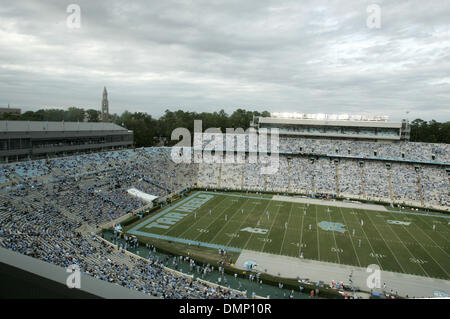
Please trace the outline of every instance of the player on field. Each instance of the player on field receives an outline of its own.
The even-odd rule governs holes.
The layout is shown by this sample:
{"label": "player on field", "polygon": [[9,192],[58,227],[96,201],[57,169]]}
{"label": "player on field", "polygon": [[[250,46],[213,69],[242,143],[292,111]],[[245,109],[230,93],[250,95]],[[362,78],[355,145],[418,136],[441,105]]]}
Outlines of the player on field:
{"label": "player on field", "polygon": [[241,209],[241,214],[243,214],[243,209]]}
{"label": "player on field", "polygon": [[257,226],[260,226],[260,219],[258,219]]}
{"label": "player on field", "polygon": [[436,227],[435,223],[434,225],[433,223],[433,231],[435,231]]}
{"label": "player on field", "polygon": [[225,215],[225,221],[227,221],[227,215]]}
{"label": "player on field", "polygon": [[361,226],[365,225],[364,224],[364,222],[362,218],[361,220]]}
{"label": "player on field", "polygon": [[312,226],[313,225],[309,224],[309,230],[312,230]]}
{"label": "player on field", "polygon": [[289,222],[285,222],[285,229],[287,229],[288,223]]}
{"label": "player on field", "polygon": [[354,237],[355,235],[355,229],[353,229],[352,234]]}

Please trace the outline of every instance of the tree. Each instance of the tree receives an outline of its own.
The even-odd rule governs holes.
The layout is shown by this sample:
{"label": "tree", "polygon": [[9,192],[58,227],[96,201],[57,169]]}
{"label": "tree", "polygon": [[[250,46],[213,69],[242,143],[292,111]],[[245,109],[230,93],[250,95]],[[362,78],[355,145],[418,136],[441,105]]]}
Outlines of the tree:
{"label": "tree", "polygon": [[93,109],[89,109],[86,111],[88,122],[99,122],[100,116],[100,111],[98,111]]}
{"label": "tree", "polygon": [[73,122],[84,121],[85,113],[84,109],[81,108],[71,107],[66,111],[65,110],[64,115],[63,119],[68,122]]}
{"label": "tree", "polygon": [[427,122],[421,119],[416,119],[410,123],[411,129],[410,140],[414,142],[442,143],[450,144],[450,122],[443,122],[441,123],[434,120]]}
{"label": "tree", "polygon": [[[114,114],[110,115],[111,121],[126,128],[134,131],[134,138],[136,146],[152,146],[161,138],[166,138],[171,146],[178,141],[170,141],[172,131],[177,127],[187,128],[191,133],[193,139],[194,127],[194,120],[202,120],[202,127],[203,131],[209,128],[220,128],[223,133],[227,127],[236,128],[248,129],[251,121],[258,116],[267,117],[271,114],[266,111],[261,112],[255,111],[249,111],[242,108],[238,108],[229,116],[223,109],[217,112],[205,112],[199,113],[182,111],[184,110],[171,111],[167,109],[163,115],[158,119],[154,119],[150,114],[139,112],[132,113],[128,111],[124,111],[121,115]],[[0,120],[58,121],[83,121],[86,113],[89,122],[99,122],[100,112],[94,109],[85,110],[81,108],[72,107],[66,110],[58,109],[41,109],[35,112],[28,111],[20,115],[11,113],[0,114]],[[416,142],[445,143],[450,144],[450,122],[439,122],[432,120],[428,122],[421,119],[415,119],[410,123],[411,127],[411,131],[410,140]]]}

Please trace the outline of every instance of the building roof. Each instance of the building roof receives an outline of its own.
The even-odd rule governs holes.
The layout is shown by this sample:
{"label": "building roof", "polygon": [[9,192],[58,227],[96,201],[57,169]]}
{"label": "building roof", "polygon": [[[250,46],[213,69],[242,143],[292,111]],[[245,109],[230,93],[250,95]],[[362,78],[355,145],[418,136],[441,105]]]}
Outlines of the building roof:
{"label": "building roof", "polygon": [[298,125],[319,126],[331,126],[354,127],[382,128],[398,128],[398,129],[402,127],[402,123],[398,122],[365,121],[335,120],[323,120],[301,119],[289,119],[283,118],[265,117],[261,117],[258,119],[259,123],[270,124]]}
{"label": "building roof", "polygon": [[70,122],[40,121],[20,121],[4,120],[0,122],[0,132],[43,132],[47,131],[50,132],[61,131],[59,132],[68,131],[127,131],[127,129],[116,124],[107,122]]}
{"label": "building roof", "polygon": [[21,109],[19,108],[2,107],[0,107],[0,113],[21,113]]}

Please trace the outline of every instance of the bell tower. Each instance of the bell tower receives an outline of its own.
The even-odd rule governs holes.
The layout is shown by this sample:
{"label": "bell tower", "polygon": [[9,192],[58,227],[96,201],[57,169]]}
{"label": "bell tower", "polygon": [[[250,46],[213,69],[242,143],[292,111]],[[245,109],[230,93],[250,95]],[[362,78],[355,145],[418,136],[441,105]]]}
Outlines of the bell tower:
{"label": "bell tower", "polygon": [[106,88],[107,87],[104,87],[102,100],[101,115],[101,121],[105,122],[108,121],[109,121],[109,109],[108,94]]}

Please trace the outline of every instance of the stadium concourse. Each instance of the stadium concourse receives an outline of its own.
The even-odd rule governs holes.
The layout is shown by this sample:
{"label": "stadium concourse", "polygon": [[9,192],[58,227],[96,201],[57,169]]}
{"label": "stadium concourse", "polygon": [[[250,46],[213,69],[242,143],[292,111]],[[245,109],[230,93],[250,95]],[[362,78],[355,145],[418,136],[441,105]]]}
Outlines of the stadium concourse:
{"label": "stadium concourse", "polygon": [[174,163],[171,158],[171,148],[148,148],[81,155],[62,158],[6,164],[0,167],[0,246],[64,267],[77,263],[84,273],[126,287],[164,298],[242,298],[242,294],[192,281],[167,271],[158,260],[152,259],[145,261],[125,255],[107,245],[95,236],[80,231],[80,227],[88,225],[94,229],[98,226],[146,206],[146,202],[130,195],[127,190],[131,188],[160,197],[191,187],[201,187],[216,189],[252,190],[313,195],[317,193],[335,194],[339,197],[370,200],[396,204],[439,209],[449,211],[450,201],[448,168],[450,164],[450,145],[444,144],[408,143],[381,143],[280,138],[280,173],[269,177],[260,174],[259,165],[251,164],[206,164]]}

